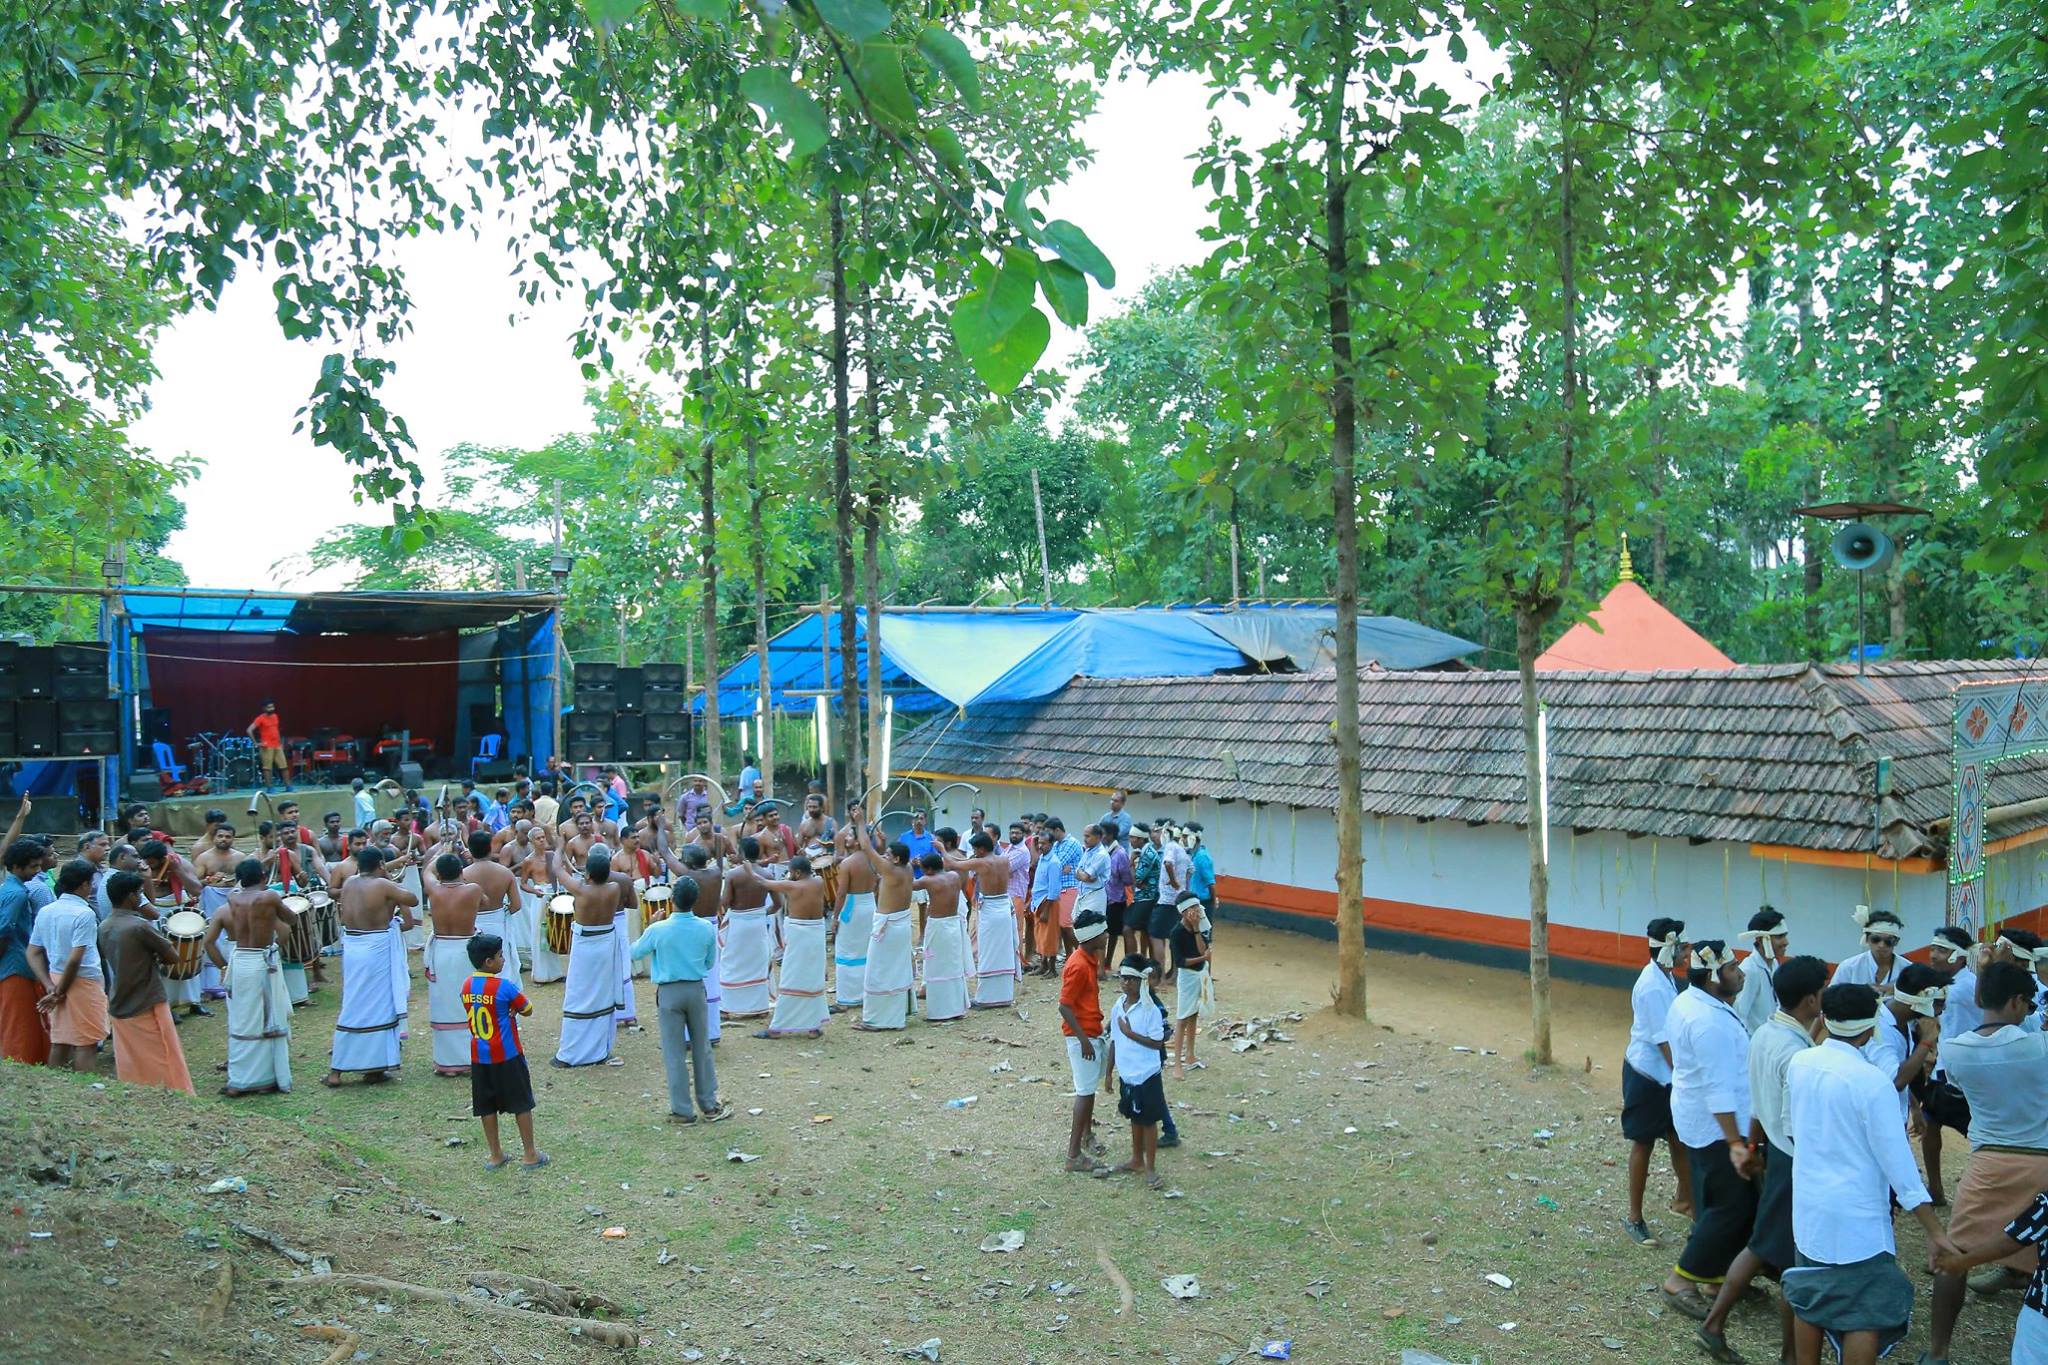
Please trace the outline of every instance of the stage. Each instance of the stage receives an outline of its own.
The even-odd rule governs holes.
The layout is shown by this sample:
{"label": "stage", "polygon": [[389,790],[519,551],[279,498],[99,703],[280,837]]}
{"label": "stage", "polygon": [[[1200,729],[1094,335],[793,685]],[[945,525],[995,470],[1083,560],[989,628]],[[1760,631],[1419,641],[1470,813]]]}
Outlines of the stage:
{"label": "stage", "polygon": [[[214,809],[226,811],[230,823],[236,827],[238,844],[253,847],[258,822],[275,819],[275,804],[291,798],[300,802],[299,823],[312,829],[316,836],[323,832],[324,816],[331,811],[341,815],[344,829],[354,826],[353,788],[316,785],[266,793],[246,788],[204,795],[167,798],[149,802],[152,826],[184,839],[199,835],[205,827],[205,810]],[[379,816],[388,816],[398,805],[398,797],[387,789],[375,792]],[[439,783],[429,785],[424,795],[431,801],[438,790]]]}

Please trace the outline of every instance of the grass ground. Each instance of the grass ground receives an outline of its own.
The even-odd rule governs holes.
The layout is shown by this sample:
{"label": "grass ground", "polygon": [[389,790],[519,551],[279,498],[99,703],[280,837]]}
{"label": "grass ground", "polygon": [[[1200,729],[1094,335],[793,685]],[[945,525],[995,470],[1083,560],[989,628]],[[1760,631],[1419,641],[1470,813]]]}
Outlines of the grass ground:
{"label": "grass ground", "polygon": [[[892,1037],[854,1034],[836,1017],[823,1041],[757,1041],[736,1028],[719,1049],[720,1088],[740,1109],[732,1122],[693,1129],[668,1125],[655,1032],[622,1036],[624,1066],[565,1073],[535,1066],[545,1172],[487,1172],[465,1085],[430,1074],[423,985],[416,984],[404,1079],[392,1086],[330,1092],[319,1086],[337,996],[331,987],[294,1016],[294,1093],[233,1102],[216,1097],[224,1018],[183,1029],[200,1099],[134,1090],[112,1080],[0,1065],[0,1357],[8,1362],[322,1361],[330,1347],[298,1336],[301,1322],[344,1324],[378,1361],[604,1361],[620,1353],[550,1326],[332,1289],[265,1285],[297,1269],[232,1229],[249,1223],[351,1271],[463,1291],[470,1271],[508,1271],[586,1287],[621,1303],[654,1362],[884,1362],[935,1336],[945,1362],[1226,1361],[1270,1340],[1290,1340],[1296,1362],[1395,1362],[1410,1347],[1462,1362],[1695,1361],[1689,1323],[1659,1309],[1653,1290],[1672,1252],[1639,1250],[1618,1234],[1622,1147],[1613,1117],[1627,1002],[1619,992],[1560,984],[1556,1002],[1558,1068],[1528,1067],[1524,978],[1430,959],[1375,955],[1372,1024],[1339,1020],[1326,1011],[1330,945],[1291,935],[1225,925],[1220,983],[1226,1015],[1305,1013],[1284,1041],[1239,1055],[1205,1038],[1205,1069],[1170,1087],[1186,1145],[1160,1156],[1174,1198],[1058,1172],[1069,1107],[1051,986],[1027,984],[1018,1008]],[[2010,1297],[1965,1316],[1957,1361],[2004,1361],[2016,1302]],[[1775,1359],[1775,1307],[1738,1312],[1731,1338],[1755,1360]],[[536,1059],[552,1055],[560,985],[541,987],[525,1045]],[[236,1280],[217,1327],[201,1321],[226,1259]],[[1202,1297],[1176,1301],[1160,1279],[1194,1274]],[[991,1232],[1025,1233],[1013,1255],[978,1250]],[[1122,1314],[1104,1258],[1132,1285],[1135,1305]],[[246,1177],[246,1194],[202,1194],[220,1176]],[[1904,1259],[1918,1261],[1918,1231],[1901,1219]],[[1656,1209],[1671,1197],[1668,1169],[1652,1187]]]}

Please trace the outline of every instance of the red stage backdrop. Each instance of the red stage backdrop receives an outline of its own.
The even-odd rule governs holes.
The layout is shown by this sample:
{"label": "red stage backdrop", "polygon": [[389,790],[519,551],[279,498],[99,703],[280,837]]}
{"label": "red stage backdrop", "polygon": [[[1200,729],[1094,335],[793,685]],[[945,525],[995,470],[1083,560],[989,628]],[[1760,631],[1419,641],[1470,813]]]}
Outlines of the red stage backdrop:
{"label": "red stage backdrop", "polygon": [[[414,636],[253,634],[151,629],[142,636],[148,662],[150,705],[169,709],[173,741],[181,756],[186,737],[203,730],[240,734],[259,711],[264,697],[275,699],[286,737],[303,737],[322,727],[369,739],[406,726],[445,753],[453,740],[457,705],[457,631]],[[394,667],[310,667],[317,664],[386,664]]]}

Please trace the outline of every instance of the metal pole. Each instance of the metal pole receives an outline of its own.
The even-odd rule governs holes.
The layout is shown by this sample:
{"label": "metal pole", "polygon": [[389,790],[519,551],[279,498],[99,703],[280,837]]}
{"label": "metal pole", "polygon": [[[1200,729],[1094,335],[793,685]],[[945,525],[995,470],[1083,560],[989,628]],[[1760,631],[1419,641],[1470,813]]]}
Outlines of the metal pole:
{"label": "metal pole", "polygon": [[[820,636],[821,671],[820,689],[829,693],[832,689],[830,632],[828,628],[828,590],[821,577],[821,583],[818,616]],[[827,790],[827,812],[838,810],[837,793],[839,789],[835,777],[835,769],[828,757],[824,764],[824,779]],[[824,718],[830,703],[821,699],[820,726],[830,724]]]}
{"label": "metal pole", "polygon": [[618,605],[617,640],[617,667],[624,668],[627,664],[627,633],[628,611],[627,602],[622,598]]}
{"label": "metal pole", "polygon": [[1049,556],[1042,496],[1038,472],[1034,466],[1030,474],[1036,516],[1038,540],[1041,557],[1043,600],[1048,606],[1051,602],[1049,571]]}
{"label": "metal pole", "polygon": [[1241,591],[1239,541],[1239,531],[1234,518],[1230,530],[1231,584],[1231,597],[1233,606],[1237,605],[1241,599]]}

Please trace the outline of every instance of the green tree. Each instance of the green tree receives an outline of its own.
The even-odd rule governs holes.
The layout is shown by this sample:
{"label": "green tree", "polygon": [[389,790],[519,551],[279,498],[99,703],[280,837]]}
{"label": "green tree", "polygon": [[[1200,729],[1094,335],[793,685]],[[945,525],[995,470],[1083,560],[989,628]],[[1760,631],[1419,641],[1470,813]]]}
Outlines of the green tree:
{"label": "green tree", "polygon": [[985,430],[961,432],[949,438],[933,463],[938,489],[920,501],[915,535],[916,559],[906,570],[905,585],[915,596],[967,601],[993,590],[1031,601],[1041,597],[1041,572],[1032,480],[1035,471],[1043,500],[1050,573],[1058,597],[1059,588],[1090,554],[1108,483],[1096,463],[1091,441],[1074,431],[1051,433],[1036,413]]}

